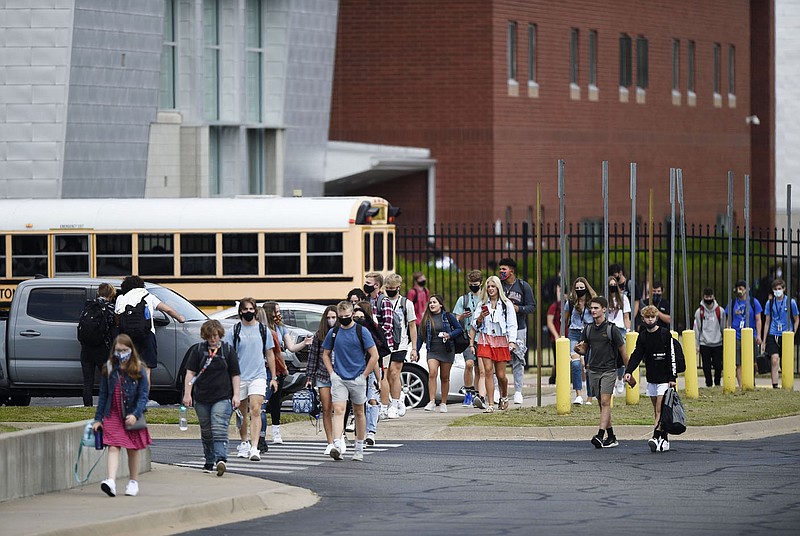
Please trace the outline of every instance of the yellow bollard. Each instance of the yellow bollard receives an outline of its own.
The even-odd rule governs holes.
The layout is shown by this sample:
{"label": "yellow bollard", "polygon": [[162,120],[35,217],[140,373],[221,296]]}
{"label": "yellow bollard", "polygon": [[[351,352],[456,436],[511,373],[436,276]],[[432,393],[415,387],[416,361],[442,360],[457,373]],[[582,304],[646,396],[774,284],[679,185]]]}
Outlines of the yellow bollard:
{"label": "yellow bollard", "polygon": [[754,351],[753,328],[743,328],[741,331],[741,367],[742,391],[751,391],[755,389],[754,380]]}
{"label": "yellow bollard", "polygon": [[794,383],[794,332],[790,331],[787,331],[782,333],[782,348],[781,371],[782,389],[792,391]]}
{"label": "yellow bollard", "polygon": [[556,378],[556,397],[557,415],[564,415],[570,414],[571,410],[570,395],[570,381],[571,377],[570,372],[570,342],[568,338],[562,337],[556,340],[556,365],[557,369]]}
{"label": "yellow bollard", "polygon": [[735,330],[731,328],[727,328],[723,330],[723,393],[732,393],[736,391],[735,362],[735,345],[736,339],[735,334]]}
{"label": "yellow bollard", "polygon": [[686,364],[686,370],[684,374],[686,399],[699,399],[697,364],[697,358],[695,342],[695,332],[691,329],[687,329],[682,332],[682,343]]}
{"label": "yellow bollard", "polygon": [[[638,365],[631,375],[636,381],[636,385],[632,388],[626,384],[626,405],[638,405],[640,398],[640,368]],[[631,332],[626,334],[626,349],[629,356],[633,353],[639,333]]]}

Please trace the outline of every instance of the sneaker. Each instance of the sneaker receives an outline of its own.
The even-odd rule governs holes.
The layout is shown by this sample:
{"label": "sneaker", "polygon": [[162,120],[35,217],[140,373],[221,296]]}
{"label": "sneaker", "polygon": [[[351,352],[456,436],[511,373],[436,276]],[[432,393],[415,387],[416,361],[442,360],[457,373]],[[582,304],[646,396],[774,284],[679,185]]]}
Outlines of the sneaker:
{"label": "sneaker", "polygon": [[471,391],[467,391],[464,395],[464,399],[462,403],[462,407],[471,407],[472,405],[473,396]]}
{"label": "sneaker", "polygon": [[282,441],[281,433],[279,427],[275,426],[273,426],[272,433],[272,443],[275,444],[283,444],[283,439]]}
{"label": "sneaker", "polygon": [[591,443],[598,449],[603,448],[603,440],[597,435],[596,435],[591,438]]}
{"label": "sneaker", "polygon": [[340,441],[339,448],[342,455],[344,455],[347,451],[347,439],[345,435],[343,434]]}
{"label": "sneaker", "polygon": [[139,492],[139,488],[137,480],[130,480],[126,486],[125,493],[126,496],[137,496]]}
{"label": "sneaker", "polygon": [[402,417],[405,416],[407,409],[404,398],[401,398],[401,399],[397,401],[397,411],[398,417]]}
{"label": "sneaker", "polygon": [[219,460],[216,465],[216,473],[218,477],[221,477],[225,472],[227,467],[226,466],[226,462],[223,460]]}
{"label": "sneaker", "polygon": [[260,461],[261,457],[258,449],[253,447],[250,451],[249,456],[250,461]]}
{"label": "sneaker", "polygon": [[660,445],[661,447],[662,438],[650,438],[648,441],[648,445],[652,453],[653,452],[654,453],[659,450]]}
{"label": "sneaker", "polygon": [[523,404],[523,395],[521,391],[516,391],[514,394],[513,400],[514,404],[520,405]]}
{"label": "sneaker", "polygon": [[503,397],[499,399],[499,403],[498,408],[500,410],[507,410],[509,406],[509,401],[507,397]]}
{"label": "sneaker", "polygon": [[581,396],[579,395],[577,396],[576,396],[573,402],[573,405],[583,405],[583,400]]}
{"label": "sneaker", "polygon": [[353,413],[351,413],[347,419],[347,423],[345,429],[346,432],[354,433],[355,431],[355,418]]}
{"label": "sneaker", "polygon": [[363,461],[364,457],[363,452],[362,450],[356,450],[353,454],[351,459],[353,460],[351,461]]}
{"label": "sneaker", "polygon": [[604,448],[610,448],[617,447],[619,444],[615,436],[609,436],[603,441],[602,446]]}
{"label": "sneaker", "polygon": [[375,433],[373,432],[368,432],[367,436],[365,440],[365,444],[368,446],[374,446],[376,442],[375,441]]}
{"label": "sneaker", "polygon": [[479,395],[476,394],[473,399],[473,407],[477,408],[478,409],[485,409],[486,405],[485,404],[484,398]]}
{"label": "sneaker", "polygon": [[625,392],[625,385],[623,380],[618,378],[615,382],[614,393],[619,396],[623,395]]}
{"label": "sneaker", "polygon": [[434,401],[429,401],[424,408],[424,411],[432,411],[435,409],[435,405],[436,406]]}
{"label": "sneaker", "polygon": [[459,388],[458,393],[464,395],[468,389],[466,386],[463,385]]}
{"label": "sneaker", "polygon": [[206,473],[211,473],[214,469],[214,464],[210,463],[205,463],[203,467],[203,472]]}
{"label": "sneaker", "polygon": [[387,413],[388,419],[395,419],[399,417],[397,405],[397,401],[392,401],[389,406],[388,409]]}
{"label": "sneaker", "polygon": [[660,452],[665,452],[670,450],[670,445],[668,440],[666,439],[662,439],[659,449]]}
{"label": "sneaker", "polygon": [[101,490],[109,496],[112,497],[116,497],[116,492],[115,481],[111,478],[101,481]]}
{"label": "sneaker", "polygon": [[591,399],[587,399],[585,402],[585,405],[592,405],[592,403]]}
{"label": "sneaker", "polygon": [[448,411],[447,404],[440,404],[440,413],[447,413]]}
{"label": "sneaker", "polygon": [[388,419],[388,406],[381,405],[380,407],[379,414],[379,421]]}
{"label": "sneaker", "polygon": [[332,443],[330,444],[328,444],[324,452],[324,455],[330,455],[331,452],[334,447],[334,444]]}
{"label": "sneaker", "polygon": [[[266,441],[265,437],[260,437],[259,440],[258,445],[258,449],[261,454],[268,452],[269,447]],[[248,451],[248,456],[249,454],[249,449]]]}
{"label": "sneaker", "polygon": [[249,441],[242,441],[237,448],[237,457],[242,458],[248,458],[250,454],[251,446]]}
{"label": "sneaker", "polygon": [[342,454],[336,444],[334,444],[329,453],[330,457],[334,460],[338,461],[342,460]]}

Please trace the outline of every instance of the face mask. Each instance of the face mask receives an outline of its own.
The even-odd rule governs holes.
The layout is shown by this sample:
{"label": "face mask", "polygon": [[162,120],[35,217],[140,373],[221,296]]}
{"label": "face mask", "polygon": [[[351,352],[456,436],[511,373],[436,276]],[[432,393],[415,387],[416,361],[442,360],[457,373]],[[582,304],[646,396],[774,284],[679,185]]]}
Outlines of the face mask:
{"label": "face mask", "polygon": [[120,351],[115,351],[114,356],[122,363],[123,363],[129,360],[131,356],[132,352],[131,350]]}
{"label": "face mask", "polygon": [[338,319],[332,318],[328,318],[327,321],[328,327],[332,327],[336,324],[336,320]]}
{"label": "face mask", "polygon": [[416,283],[420,286],[424,288],[427,282],[426,280],[420,280]]}
{"label": "face mask", "polygon": [[783,297],[784,291],[782,290],[774,290],[773,293],[775,297],[775,298],[779,299]]}
{"label": "face mask", "polygon": [[245,311],[247,312],[242,312],[241,315],[242,319],[248,322],[252,321],[255,317],[255,313],[251,311]]}
{"label": "face mask", "polygon": [[617,291],[617,285],[609,285],[608,289],[610,293],[613,293]]}
{"label": "face mask", "polygon": [[387,289],[386,292],[387,296],[390,297],[394,297],[398,295],[399,289],[390,289],[392,290]]}
{"label": "face mask", "polygon": [[499,274],[499,279],[502,281],[506,280],[509,277],[510,273],[511,272],[505,271],[501,271]]}
{"label": "face mask", "polygon": [[585,289],[576,289],[575,292],[578,297],[582,297],[586,295],[587,294],[587,290]]}
{"label": "face mask", "polygon": [[657,318],[655,317],[650,317],[648,318],[644,318],[644,322],[646,327],[649,331],[653,331],[657,326]]}
{"label": "face mask", "polygon": [[479,285],[470,285],[469,288],[473,293],[477,293],[480,290],[481,286]]}
{"label": "face mask", "polygon": [[745,295],[745,290],[738,290],[737,288],[736,294],[737,292],[737,296],[741,298],[742,297]]}
{"label": "face mask", "polygon": [[652,297],[654,305],[656,303],[660,303],[662,296],[662,294],[660,293],[653,293]]}
{"label": "face mask", "polygon": [[706,305],[712,305],[714,301],[714,299],[705,299],[703,300]]}
{"label": "face mask", "polygon": [[353,317],[349,317],[339,317],[339,321],[342,326],[346,326],[350,325],[353,321]]}
{"label": "face mask", "polygon": [[365,283],[363,287],[364,292],[368,295],[369,295],[375,290],[375,286],[370,284]]}

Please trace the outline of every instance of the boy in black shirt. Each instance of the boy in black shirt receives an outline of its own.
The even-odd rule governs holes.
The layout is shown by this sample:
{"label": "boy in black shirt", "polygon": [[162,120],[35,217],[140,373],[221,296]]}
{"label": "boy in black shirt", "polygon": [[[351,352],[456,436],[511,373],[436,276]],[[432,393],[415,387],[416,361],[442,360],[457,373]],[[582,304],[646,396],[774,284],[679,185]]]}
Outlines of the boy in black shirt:
{"label": "boy in black shirt", "polygon": [[662,452],[670,450],[667,433],[661,430],[660,414],[663,396],[667,389],[676,385],[677,365],[672,345],[679,343],[673,339],[668,329],[657,325],[659,309],[651,304],[643,308],[641,312],[644,328],[640,333],[623,378],[629,383],[633,380],[631,374],[639,365],[643,359],[647,370],[647,386],[646,391],[653,404],[655,425],[653,437],[647,441],[651,452]]}

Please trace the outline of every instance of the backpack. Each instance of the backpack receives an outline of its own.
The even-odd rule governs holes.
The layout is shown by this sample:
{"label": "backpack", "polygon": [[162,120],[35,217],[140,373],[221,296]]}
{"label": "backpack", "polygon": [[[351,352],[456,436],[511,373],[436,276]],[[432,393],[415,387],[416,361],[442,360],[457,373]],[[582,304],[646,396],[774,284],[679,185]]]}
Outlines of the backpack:
{"label": "backpack", "polygon": [[[288,369],[285,364],[282,354],[282,348],[280,340],[276,332],[270,330],[272,334],[274,348],[273,349],[275,360],[276,376],[288,375]],[[240,321],[234,326],[233,337],[233,347],[236,351],[241,338],[241,333],[242,325]],[[267,334],[267,327],[260,322],[258,322],[259,330],[262,340],[262,347],[266,346]]]}
{"label": "backpack", "polygon": [[685,409],[675,389],[670,387],[665,393],[662,400],[660,419],[661,429],[668,434],[680,435],[686,431],[686,418]]}
{"label": "backpack", "polygon": [[[455,353],[463,353],[469,346],[469,338],[462,328],[462,334],[452,338]],[[448,332],[453,331],[453,326],[460,326],[456,317],[452,313],[445,311],[443,313],[443,318],[444,330]]]}
{"label": "backpack", "polygon": [[[367,351],[364,345],[363,336],[363,332],[364,326],[361,324],[356,322],[355,328],[357,331],[357,335],[362,351],[365,356],[365,360],[369,358]],[[336,343],[335,342],[335,338],[341,326],[338,324],[332,328],[332,344]]]}
{"label": "backpack", "polygon": [[[699,308],[700,316],[699,330],[702,335],[703,329],[703,325],[705,314],[705,307],[702,306]],[[715,309],[715,313],[717,318],[721,333],[723,333],[723,326],[721,322],[721,308],[718,304]]]}
{"label": "backpack", "polygon": [[403,333],[403,329],[408,334],[407,307],[407,298],[400,296],[393,307],[393,315],[392,319],[393,333],[393,341],[392,350],[398,350]]}
{"label": "backpack", "polygon": [[294,393],[292,399],[292,407],[294,413],[303,414],[308,414],[310,418],[318,419],[321,412],[320,402],[319,397],[314,389],[310,388],[306,388]]}
{"label": "backpack", "polygon": [[128,304],[120,315],[119,320],[120,333],[126,334],[131,338],[134,343],[143,341],[151,331],[152,324],[150,311],[146,303],[146,298],[149,294],[146,293],[136,305]]}
{"label": "backpack", "polygon": [[106,306],[100,303],[96,300],[87,301],[87,302],[80,316],[77,326],[77,337],[81,345],[93,347],[106,346],[109,327],[105,312]]}
{"label": "backpack", "polygon": [[363,320],[359,319],[355,319],[355,322],[364,327],[367,328],[372,336],[375,343],[377,352],[379,357],[389,356],[392,352],[392,350],[389,346],[380,328],[369,318],[365,317]]}
{"label": "backpack", "polygon": [[[614,345],[613,334],[613,329],[616,329],[616,326],[610,322],[607,321],[606,330],[608,340],[616,357],[616,367],[619,368],[623,366],[622,358],[619,352],[619,349]],[[590,348],[590,345],[587,331],[589,327],[594,324],[587,324],[584,328],[582,334],[582,340],[586,341],[588,347]]]}

